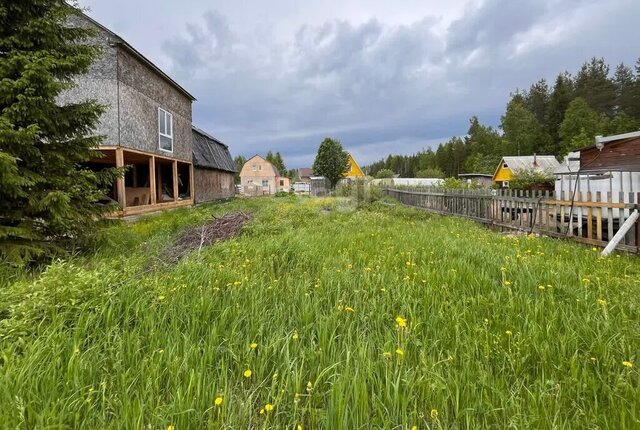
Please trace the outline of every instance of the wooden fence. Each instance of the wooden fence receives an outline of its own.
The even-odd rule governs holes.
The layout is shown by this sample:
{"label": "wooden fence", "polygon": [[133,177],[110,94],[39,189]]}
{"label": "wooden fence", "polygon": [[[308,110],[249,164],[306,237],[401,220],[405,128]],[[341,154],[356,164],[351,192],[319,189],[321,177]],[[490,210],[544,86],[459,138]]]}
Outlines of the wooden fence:
{"label": "wooden fence", "polygon": [[[404,204],[440,214],[460,216],[505,230],[516,230],[570,239],[597,246],[605,246],[640,203],[640,193],[617,193],[617,195],[587,192],[556,196],[553,192],[547,191],[541,192],[509,190],[446,190],[442,189],[410,190],[387,188],[385,194],[400,201]],[[640,249],[640,225],[636,224],[619,244],[618,249],[638,253]]]}

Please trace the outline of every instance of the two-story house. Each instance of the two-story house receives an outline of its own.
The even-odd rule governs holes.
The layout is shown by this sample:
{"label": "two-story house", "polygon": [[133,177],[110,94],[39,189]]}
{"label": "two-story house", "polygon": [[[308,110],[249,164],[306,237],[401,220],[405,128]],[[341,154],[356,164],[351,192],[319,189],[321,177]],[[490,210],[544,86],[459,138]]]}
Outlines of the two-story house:
{"label": "two-story house", "polygon": [[266,159],[258,155],[256,155],[247,160],[240,172],[241,182],[241,186],[244,194],[249,195],[253,195],[274,194],[280,191],[289,191],[290,187],[290,182],[289,178],[282,176],[276,167]]}
{"label": "two-story house", "polygon": [[[123,39],[88,16],[81,14],[72,18],[68,24],[72,26],[91,27],[97,34],[91,42],[101,47],[102,55],[90,68],[87,74],[75,79],[76,86],[60,96],[59,103],[64,104],[88,100],[95,100],[107,108],[95,133],[105,136],[104,142],[98,149],[104,156],[90,161],[89,167],[99,169],[107,166],[128,167],[125,177],[118,180],[108,198],[117,201],[122,209],[122,215],[131,215],[175,207],[193,205],[199,190],[204,197],[221,194],[207,189],[198,190],[195,186],[194,158],[201,154],[206,145],[200,145],[199,154],[194,154],[194,140],[202,138],[202,133],[192,128],[192,103],[196,98]],[[214,166],[225,166],[218,174],[225,179],[229,175],[233,184],[233,167],[226,166],[232,161],[227,146],[214,153],[224,159],[218,163],[205,162],[195,167],[210,170]],[[199,181],[203,186],[222,185],[227,181],[216,181]],[[207,135],[208,145],[214,149],[221,144]],[[224,190],[223,195],[228,196],[229,192]]]}

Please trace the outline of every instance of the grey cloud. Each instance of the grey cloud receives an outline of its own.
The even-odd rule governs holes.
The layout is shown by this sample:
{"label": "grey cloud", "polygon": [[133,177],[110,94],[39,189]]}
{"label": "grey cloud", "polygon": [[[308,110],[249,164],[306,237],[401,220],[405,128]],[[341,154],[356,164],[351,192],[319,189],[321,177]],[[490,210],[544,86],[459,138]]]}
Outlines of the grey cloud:
{"label": "grey cloud", "polygon": [[379,18],[356,24],[348,20],[330,20],[324,23],[302,25],[285,40],[274,38],[268,30],[249,31],[232,26],[223,14],[213,11],[205,13],[200,21],[187,26],[181,36],[165,43],[162,48],[172,62],[171,73],[199,98],[193,110],[196,122],[231,145],[233,153],[263,153],[270,149],[282,151],[291,167],[311,163],[320,140],[329,134],[337,137],[367,162],[397,151],[411,152],[466,131],[469,117],[476,114],[484,121],[495,125],[511,91],[525,86],[542,77],[550,78],[565,69],[574,70],[591,55],[603,55],[611,62],[635,60],[634,44],[640,33],[632,18],[640,15],[640,3],[629,0],[611,0],[607,3],[581,0],[509,1],[487,0],[475,8],[470,8],[443,31],[436,31],[441,22],[435,17],[417,17],[414,23],[390,25]]}

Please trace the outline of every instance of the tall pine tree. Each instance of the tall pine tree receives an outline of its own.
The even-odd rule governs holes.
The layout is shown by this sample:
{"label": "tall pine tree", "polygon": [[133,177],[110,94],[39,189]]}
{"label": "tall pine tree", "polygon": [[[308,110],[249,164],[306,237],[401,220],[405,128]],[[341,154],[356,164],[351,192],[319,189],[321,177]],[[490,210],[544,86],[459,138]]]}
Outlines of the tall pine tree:
{"label": "tall pine tree", "polygon": [[61,106],[56,102],[58,95],[72,87],[75,77],[86,72],[99,53],[98,49],[88,43],[90,30],[65,26],[69,17],[80,12],[63,0],[3,0],[0,6],[0,255],[11,261],[25,261],[86,240],[95,230],[95,225],[104,209],[94,204],[116,177],[117,172],[112,170],[97,173],[82,167],[82,163],[98,155],[94,150],[102,140],[93,133],[104,108],[94,102],[90,102]]}

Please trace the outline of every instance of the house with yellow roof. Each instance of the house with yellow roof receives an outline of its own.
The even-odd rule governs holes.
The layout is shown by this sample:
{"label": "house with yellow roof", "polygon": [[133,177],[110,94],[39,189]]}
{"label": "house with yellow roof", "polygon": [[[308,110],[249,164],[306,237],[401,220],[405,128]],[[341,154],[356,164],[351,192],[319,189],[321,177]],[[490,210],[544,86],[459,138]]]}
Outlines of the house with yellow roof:
{"label": "house with yellow roof", "polygon": [[343,176],[347,179],[351,179],[364,178],[365,176],[363,172],[357,163],[352,155],[348,152],[348,166]]}

